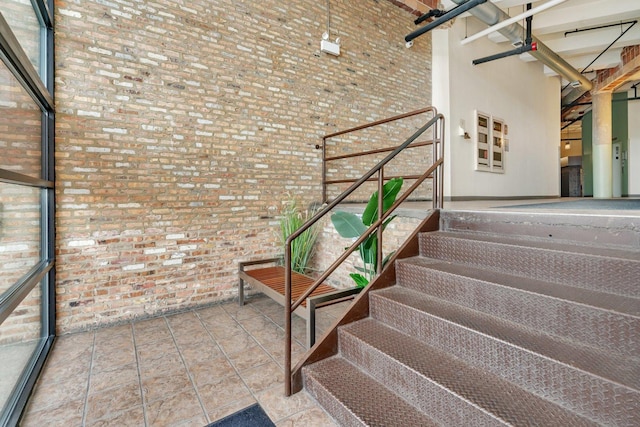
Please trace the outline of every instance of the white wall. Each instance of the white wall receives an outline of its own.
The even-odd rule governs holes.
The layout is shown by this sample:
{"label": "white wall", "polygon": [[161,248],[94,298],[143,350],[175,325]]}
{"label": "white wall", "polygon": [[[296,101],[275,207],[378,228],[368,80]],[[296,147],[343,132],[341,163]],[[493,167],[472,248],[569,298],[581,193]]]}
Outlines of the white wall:
{"label": "white wall", "polygon": [[[432,67],[433,73],[433,103],[446,117],[448,126],[447,135],[448,148],[445,169],[445,196],[456,198],[558,196],[560,192],[559,146],[560,142],[560,81],[558,77],[545,77],[541,62],[523,62],[516,56],[474,66],[472,60],[513,48],[509,44],[497,45],[485,38],[463,46],[459,43],[465,36],[465,32],[470,35],[486,27],[473,18],[468,18],[468,23],[463,19],[458,19],[449,30],[434,30],[432,39],[433,53]],[[505,174],[475,171],[475,141],[458,136],[459,125],[463,119],[467,132],[473,137],[474,115],[475,109],[493,115],[504,120],[509,129],[509,152],[505,153]]]}
{"label": "white wall", "polygon": [[[628,106],[628,123],[629,127],[628,132],[629,139],[627,164],[629,168],[628,171],[628,191],[630,196],[640,196],[640,101],[629,101]],[[636,94],[630,90],[629,95],[630,98]]]}

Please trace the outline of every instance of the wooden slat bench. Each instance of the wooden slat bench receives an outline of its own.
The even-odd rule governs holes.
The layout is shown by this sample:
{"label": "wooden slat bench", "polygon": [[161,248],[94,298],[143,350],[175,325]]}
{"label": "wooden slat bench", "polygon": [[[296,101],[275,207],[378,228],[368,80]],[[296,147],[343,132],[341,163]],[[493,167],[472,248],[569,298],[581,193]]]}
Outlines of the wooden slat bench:
{"label": "wooden slat bench", "polygon": [[[280,258],[274,258],[260,260],[239,262],[239,305],[244,305],[244,283],[268,296],[284,307],[284,284],[285,268],[280,265],[275,265],[259,268],[245,269],[247,267],[265,264],[275,264],[281,260]],[[315,309],[352,299],[360,292],[361,288],[354,287],[340,290],[323,283],[296,309],[295,313],[307,321],[307,345],[309,349],[315,342]],[[296,300],[314,283],[314,279],[296,272],[292,272],[292,301]]]}

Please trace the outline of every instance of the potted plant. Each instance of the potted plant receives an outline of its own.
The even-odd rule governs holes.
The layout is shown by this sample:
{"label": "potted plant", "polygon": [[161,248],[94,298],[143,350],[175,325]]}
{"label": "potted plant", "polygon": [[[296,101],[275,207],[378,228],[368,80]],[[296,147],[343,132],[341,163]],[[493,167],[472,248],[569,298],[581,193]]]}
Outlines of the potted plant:
{"label": "potted plant", "polygon": [[[319,235],[320,227],[316,224],[306,230],[291,243],[291,267],[293,271],[304,274],[309,270],[309,263],[315,251],[315,243]],[[291,198],[286,203],[281,211],[280,228],[279,238],[283,246],[290,235],[297,230],[308,220],[315,214],[315,210],[311,209],[301,210],[295,200]]]}
{"label": "potted plant", "polygon": [[[349,212],[339,211],[332,214],[331,220],[336,230],[341,237],[350,238],[357,238],[367,231],[370,226],[378,220],[378,190],[372,194],[364,211],[361,217]],[[358,251],[363,264],[362,267],[358,266],[354,267],[361,273],[351,273],[350,275],[358,287],[364,287],[374,278],[378,270],[378,263],[377,252],[378,242],[377,233],[371,233],[358,247]],[[383,213],[387,211],[394,203],[403,183],[403,178],[395,178],[388,181],[383,187]],[[395,214],[385,220],[382,226],[383,230],[395,218]],[[382,268],[384,267],[393,253],[386,256],[383,260]]]}

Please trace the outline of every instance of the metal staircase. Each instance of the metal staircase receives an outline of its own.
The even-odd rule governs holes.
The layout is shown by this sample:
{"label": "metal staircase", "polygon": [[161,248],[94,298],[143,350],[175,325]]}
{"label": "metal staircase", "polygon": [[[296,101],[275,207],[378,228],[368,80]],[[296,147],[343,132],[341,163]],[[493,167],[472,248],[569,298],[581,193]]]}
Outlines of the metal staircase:
{"label": "metal staircase", "polygon": [[293,382],[301,372],[303,385],[341,425],[400,426],[446,425],[451,426],[500,425],[581,426],[595,425],[640,426],[640,231],[635,218],[513,213],[435,211],[425,222],[421,232],[402,248],[394,266],[371,285],[371,291],[359,296],[352,309],[296,369]]}

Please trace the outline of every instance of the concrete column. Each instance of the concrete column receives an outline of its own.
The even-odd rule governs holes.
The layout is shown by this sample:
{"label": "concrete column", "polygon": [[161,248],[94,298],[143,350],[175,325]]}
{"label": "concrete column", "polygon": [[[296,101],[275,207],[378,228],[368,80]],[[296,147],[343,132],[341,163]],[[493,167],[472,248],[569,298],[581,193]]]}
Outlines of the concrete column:
{"label": "concrete column", "polygon": [[599,92],[592,95],[593,127],[593,194],[594,198],[612,198],[612,192],[612,92]]}

